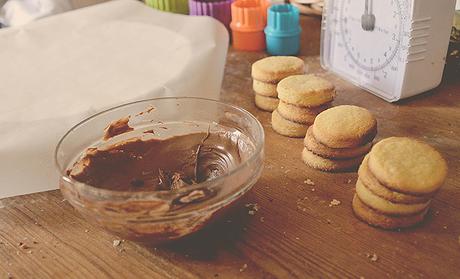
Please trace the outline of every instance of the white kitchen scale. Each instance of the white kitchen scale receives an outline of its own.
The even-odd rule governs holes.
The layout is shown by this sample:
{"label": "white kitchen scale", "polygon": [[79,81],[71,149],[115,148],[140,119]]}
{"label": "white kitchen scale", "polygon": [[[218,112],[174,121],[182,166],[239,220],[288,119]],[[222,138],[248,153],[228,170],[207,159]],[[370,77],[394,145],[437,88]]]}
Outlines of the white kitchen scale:
{"label": "white kitchen scale", "polygon": [[455,0],[327,0],[323,13],[321,43],[321,63],[324,68],[329,70],[382,98],[390,102],[415,95],[437,87],[441,81],[447,52],[455,7]]}

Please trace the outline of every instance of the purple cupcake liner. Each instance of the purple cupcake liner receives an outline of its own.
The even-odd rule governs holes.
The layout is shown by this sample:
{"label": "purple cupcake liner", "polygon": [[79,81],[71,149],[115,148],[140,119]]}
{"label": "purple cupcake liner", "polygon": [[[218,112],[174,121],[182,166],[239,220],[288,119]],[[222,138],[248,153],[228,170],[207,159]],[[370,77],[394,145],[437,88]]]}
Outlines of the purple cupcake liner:
{"label": "purple cupcake liner", "polygon": [[223,23],[229,31],[229,27],[231,20],[231,5],[234,0],[217,1],[195,0],[189,0],[190,15],[201,16],[210,16],[218,20]]}

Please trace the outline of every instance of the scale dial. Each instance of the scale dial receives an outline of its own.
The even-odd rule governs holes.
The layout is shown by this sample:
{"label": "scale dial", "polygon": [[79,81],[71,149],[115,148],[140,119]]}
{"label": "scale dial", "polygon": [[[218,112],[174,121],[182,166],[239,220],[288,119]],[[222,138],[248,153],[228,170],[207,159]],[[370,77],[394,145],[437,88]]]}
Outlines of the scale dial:
{"label": "scale dial", "polygon": [[[342,40],[348,55],[357,66],[366,71],[373,71],[380,70],[388,66],[397,54],[400,47],[401,37],[402,15],[401,6],[398,1],[377,1],[347,0],[342,2],[340,6],[339,19],[340,19],[339,28]],[[367,31],[362,25],[366,15],[373,15],[373,25]]]}
{"label": "scale dial", "polygon": [[326,19],[323,18],[322,45],[321,53],[323,66],[354,82],[360,86],[388,100],[396,99],[395,92],[401,91],[407,58],[407,52],[410,39],[410,22],[412,14],[411,9],[413,1],[403,0],[328,0],[326,6]]}

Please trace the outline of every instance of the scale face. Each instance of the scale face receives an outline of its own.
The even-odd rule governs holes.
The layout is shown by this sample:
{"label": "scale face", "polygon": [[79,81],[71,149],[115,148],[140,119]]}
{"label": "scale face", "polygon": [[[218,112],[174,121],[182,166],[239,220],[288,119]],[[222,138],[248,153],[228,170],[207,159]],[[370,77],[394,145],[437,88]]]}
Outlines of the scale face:
{"label": "scale face", "polygon": [[323,67],[335,73],[380,97],[391,102],[427,91],[437,86],[441,80],[447,51],[455,4],[455,0],[445,0],[439,1],[423,0],[327,0],[323,15],[321,41],[321,62]]}

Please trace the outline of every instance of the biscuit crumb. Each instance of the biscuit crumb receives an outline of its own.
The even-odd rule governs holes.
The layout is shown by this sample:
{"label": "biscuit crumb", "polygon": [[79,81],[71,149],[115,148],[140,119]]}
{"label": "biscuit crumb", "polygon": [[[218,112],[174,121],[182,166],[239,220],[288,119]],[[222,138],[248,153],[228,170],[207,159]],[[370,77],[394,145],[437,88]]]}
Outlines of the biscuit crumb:
{"label": "biscuit crumb", "polygon": [[373,262],[379,261],[377,260],[379,259],[377,254],[373,253],[373,254],[366,253],[366,257],[368,258]]}
{"label": "biscuit crumb", "polygon": [[306,179],[305,181],[304,179],[304,184],[311,185],[315,185],[315,183],[310,179]]}
{"label": "biscuit crumb", "polygon": [[260,222],[264,222],[265,221],[264,217],[260,217]]}
{"label": "biscuit crumb", "polygon": [[449,227],[446,225],[442,227],[444,228],[442,229],[446,229],[445,230]]}
{"label": "biscuit crumb", "polygon": [[315,192],[315,188],[312,188],[311,191],[314,192]]}
{"label": "biscuit crumb", "polygon": [[[304,211],[307,210],[303,207],[299,205],[297,205],[297,209],[303,211]],[[305,209],[306,210],[304,210],[304,209]]]}
{"label": "biscuit crumb", "polygon": [[372,263],[373,262],[375,262],[379,259],[378,258],[377,254],[374,253],[371,258]]}
{"label": "biscuit crumb", "polygon": [[437,212],[436,210],[435,215],[438,216],[440,212],[438,210]]}
{"label": "biscuit crumb", "polygon": [[338,199],[334,199],[330,202],[329,207],[337,206],[341,204],[341,201],[337,200]]}
{"label": "biscuit crumb", "polygon": [[19,247],[25,250],[31,248],[25,244],[26,243],[20,242],[18,245]]}
{"label": "biscuit crumb", "polygon": [[120,245],[121,244],[121,240],[116,239],[115,241],[114,239],[112,245],[113,243],[113,247],[116,247]]}
{"label": "biscuit crumb", "polygon": [[90,231],[87,229],[83,232],[88,233]]}
{"label": "biscuit crumb", "polygon": [[353,181],[350,179],[349,179],[347,180],[347,184],[349,184]]}
{"label": "biscuit crumb", "polygon": [[327,224],[331,224],[333,222],[329,219],[326,219]]}
{"label": "biscuit crumb", "polygon": [[258,204],[256,203],[249,203],[244,206],[249,209],[248,212],[249,215],[255,215],[255,214],[259,209],[260,208]]}
{"label": "biscuit crumb", "polygon": [[246,270],[248,266],[246,265],[248,264],[244,264],[240,269],[239,271],[242,272]]}

